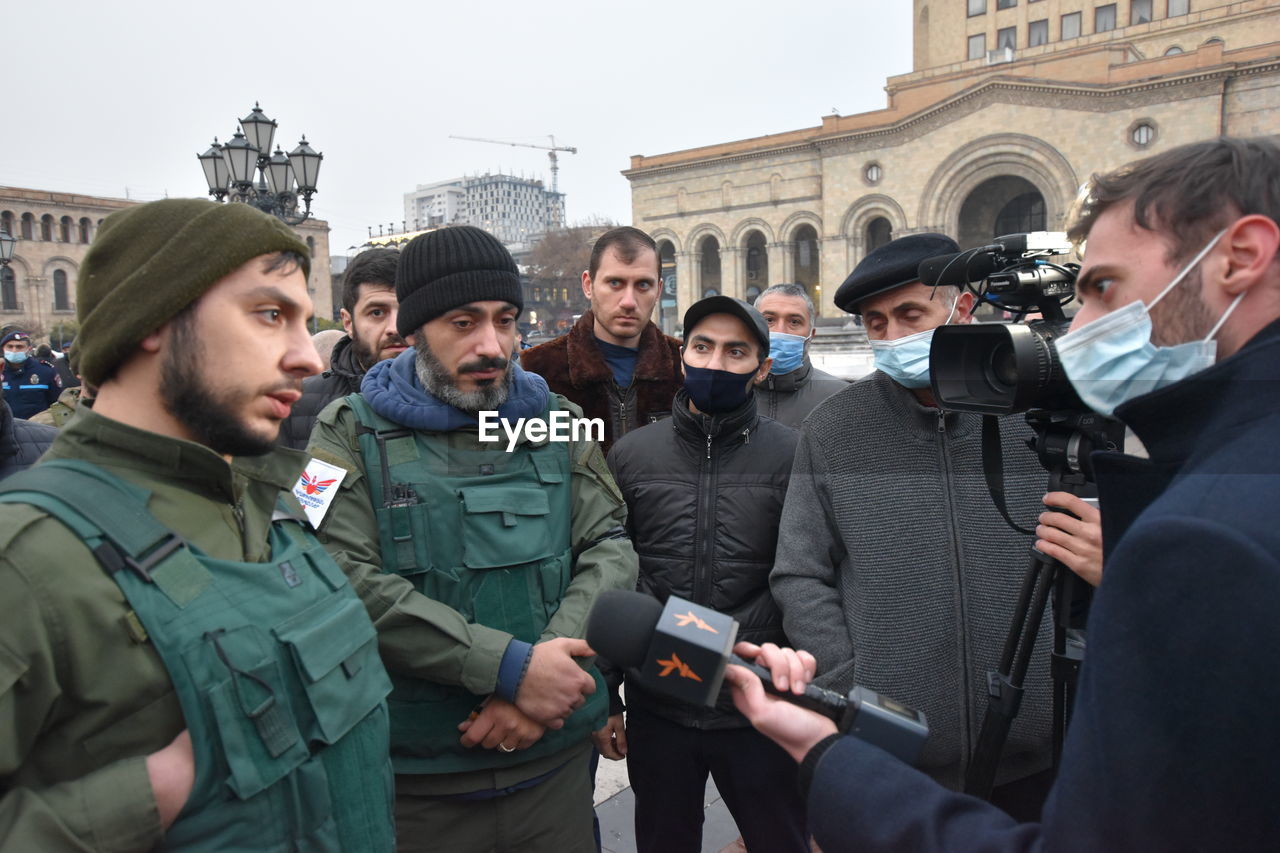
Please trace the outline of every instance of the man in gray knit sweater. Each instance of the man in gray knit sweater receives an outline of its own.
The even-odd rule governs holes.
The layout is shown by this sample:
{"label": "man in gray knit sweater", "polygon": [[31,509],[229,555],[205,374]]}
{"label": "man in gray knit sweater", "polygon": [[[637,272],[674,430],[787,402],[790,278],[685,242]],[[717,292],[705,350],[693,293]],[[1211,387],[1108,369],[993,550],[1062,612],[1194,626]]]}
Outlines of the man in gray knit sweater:
{"label": "man in gray knit sweater", "polygon": [[[834,301],[844,310],[862,315],[879,369],[818,405],[803,424],[782,517],[771,587],[791,643],[817,657],[817,684],[845,693],[857,682],[925,712],[931,728],[920,768],[946,786],[959,789],[986,707],[986,673],[996,668],[1033,543],[1009,528],[996,509],[985,485],[981,458],[980,415],[939,411],[929,390],[928,358],[932,329],[946,323],[968,323],[974,297],[955,288],[929,288],[918,281],[916,269],[923,258],[960,251],[955,242],[939,234],[914,234],[894,241],[867,255],[841,287]],[[1025,819],[1036,819],[1050,780],[1051,687],[1048,670],[1051,619],[1044,619],[1026,684],[1027,692],[1005,747],[992,801]],[[1025,526],[1041,513],[1047,475],[1024,442],[1031,430],[1019,415],[1000,419],[1008,507],[1013,518]]]}

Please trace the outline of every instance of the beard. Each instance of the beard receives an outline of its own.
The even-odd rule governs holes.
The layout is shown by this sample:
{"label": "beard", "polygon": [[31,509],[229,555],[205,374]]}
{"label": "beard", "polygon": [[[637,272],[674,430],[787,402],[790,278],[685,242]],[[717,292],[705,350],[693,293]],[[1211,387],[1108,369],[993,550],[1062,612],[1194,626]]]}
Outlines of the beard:
{"label": "beard", "polygon": [[1158,346],[1171,346],[1205,338],[1213,327],[1215,320],[1201,296],[1202,277],[1198,268],[1185,276],[1150,312],[1152,320],[1152,343]]}
{"label": "beard", "polygon": [[349,334],[353,351],[357,362],[363,370],[367,371],[381,360],[380,354],[383,348],[394,345],[407,346],[399,334],[384,338],[380,341],[374,342],[366,342],[357,332],[353,323],[352,330]]}
{"label": "beard", "polygon": [[252,391],[242,388],[213,388],[201,366],[214,363],[207,358],[201,341],[195,332],[192,314],[187,312],[173,320],[167,355],[161,366],[160,397],[165,410],[194,436],[195,441],[224,456],[258,456],[273,450],[278,433],[268,437],[254,433],[234,414],[262,394],[282,390],[300,388],[301,382],[286,380],[273,387]]}
{"label": "beard", "polygon": [[503,376],[493,380],[483,380],[475,390],[465,392],[459,389],[452,374],[434,355],[421,334],[414,346],[416,353],[416,372],[424,388],[439,400],[464,412],[472,414],[482,411],[496,411],[508,398],[513,376],[510,360],[505,358],[487,358],[460,364],[458,374],[487,369],[505,369]]}

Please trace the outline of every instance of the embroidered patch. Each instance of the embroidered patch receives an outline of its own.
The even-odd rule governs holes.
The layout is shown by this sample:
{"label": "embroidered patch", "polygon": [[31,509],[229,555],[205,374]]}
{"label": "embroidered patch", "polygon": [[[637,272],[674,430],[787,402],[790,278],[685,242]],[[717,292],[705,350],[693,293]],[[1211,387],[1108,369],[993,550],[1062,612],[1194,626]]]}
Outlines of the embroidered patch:
{"label": "embroidered patch", "polygon": [[301,583],[301,579],[296,570],[289,561],[285,561],[278,564],[282,577],[288,587],[292,588],[296,587]]}
{"label": "embroidered patch", "polygon": [[343,479],[347,473],[346,469],[312,458],[293,489],[293,494],[303,508],[312,527],[318,529]]}

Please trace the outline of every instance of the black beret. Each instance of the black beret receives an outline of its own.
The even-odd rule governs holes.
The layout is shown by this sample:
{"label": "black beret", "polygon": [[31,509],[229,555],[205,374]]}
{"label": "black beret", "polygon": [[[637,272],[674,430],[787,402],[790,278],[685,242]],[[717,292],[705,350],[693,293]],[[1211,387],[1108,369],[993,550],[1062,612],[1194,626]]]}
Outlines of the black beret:
{"label": "black beret", "polygon": [[770,348],[769,328],[767,322],[759,311],[744,301],[723,295],[717,295],[702,299],[692,304],[686,312],[683,319],[684,340],[687,345],[689,334],[701,320],[710,315],[723,313],[738,317],[755,336],[761,348],[760,361],[768,357]]}
{"label": "black beret", "polygon": [[921,262],[934,256],[958,253],[960,249],[957,243],[947,236],[936,233],[919,233],[895,239],[871,252],[859,263],[838,289],[834,302],[840,309],[853,314],[861,314],[858,304],[867,298],[901,286],[919,281],[918,269]]}

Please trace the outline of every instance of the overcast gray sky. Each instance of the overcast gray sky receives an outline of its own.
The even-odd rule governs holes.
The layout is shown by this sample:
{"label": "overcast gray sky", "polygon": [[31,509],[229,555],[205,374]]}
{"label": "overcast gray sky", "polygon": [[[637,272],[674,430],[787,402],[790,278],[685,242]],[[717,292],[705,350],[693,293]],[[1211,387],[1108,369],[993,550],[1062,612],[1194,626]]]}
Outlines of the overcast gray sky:
{"label": "overcast gray sky", "polygon": [[659,0],[629,5],[586,0],[417,2],[190,3],[179,0],[8,2],[0,19],[4,32],[3,130],[0,134],[0,184],[120,197],[204,196],[207,189],[196,156],[216,137],[225,142],[256,101],[280,124],[276,139],[289,151],[302,133],[325,156],[313,209],[330,223],[333,254],[365,240],[366,225],[402,220],[402,195],[418,184],[489,170],[549,178],[546,152],[448,139],[451,134],[545,143],[548,133],[580,153],[561,155],[560,183],[570,223],[596,216],[630,222],[630,185],[620,174],[633,154],[655,154],[815,125],[834,108],[845,114],[883,108],[885,77],[911,71],[910,2],[733,2]]}

